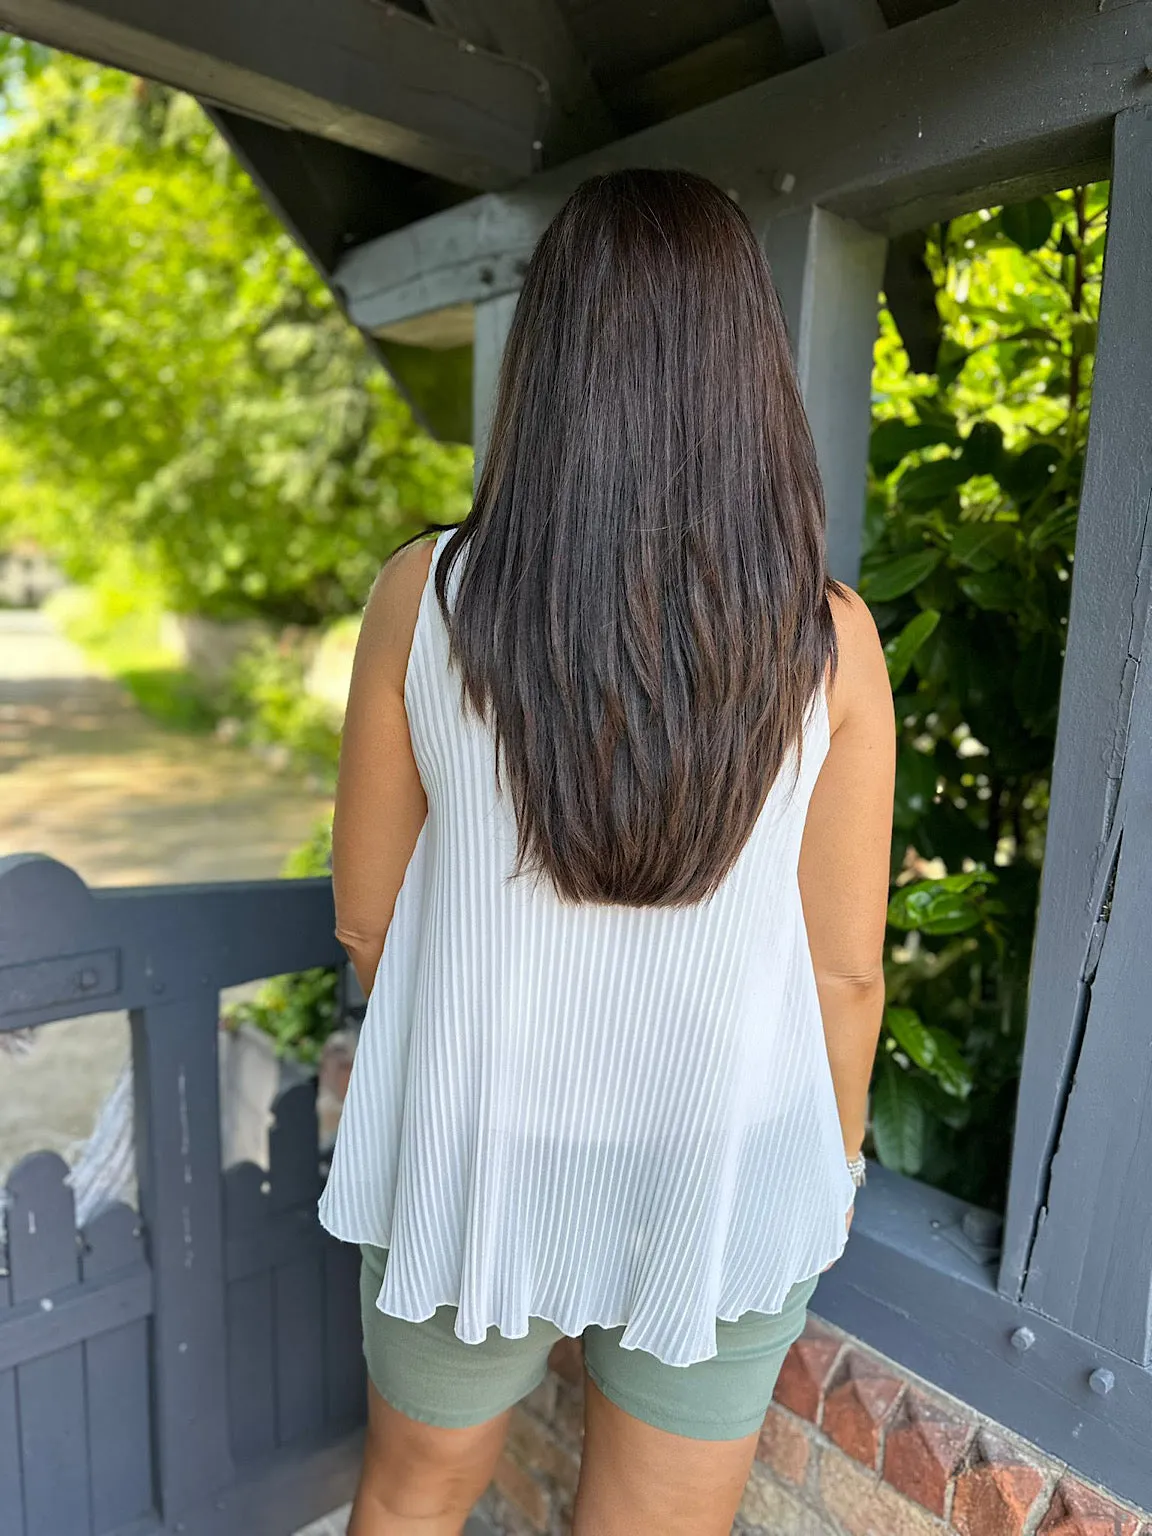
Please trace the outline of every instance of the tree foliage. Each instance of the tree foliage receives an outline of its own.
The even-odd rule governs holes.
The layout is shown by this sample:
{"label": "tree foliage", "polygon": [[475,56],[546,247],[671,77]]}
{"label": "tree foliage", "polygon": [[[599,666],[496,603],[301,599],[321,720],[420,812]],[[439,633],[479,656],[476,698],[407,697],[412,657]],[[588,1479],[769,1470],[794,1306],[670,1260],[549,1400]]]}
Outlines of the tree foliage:
{"label": "tree foliage", "polygon": [[1014,207],[974,214],[929,231],[925,255],[936,284],[943,336],[934,374],[913,375],[891,317],[885,312],[876,358],[869,498],[861,585],[885,641],[900,730],[888,963],[888,1011],[873,1096],[873,1142],[881,1161],[994,1206],[1003,1200],[1024,1026],[1027,984],[1045,832],[1103,254],[1107,187],[1096,185]]}
{"label": "tree foliage", "polygon": [[470,454],[434,443],[414,426],[408,410],[195,103],[187,96],[63,55],[30,50],[8,39],[0,60],[6,128],[0,165],[0,516],[35,532],[83,578],[117,545],[163,585],[173,608],[228,618],[256,614],[304,624],[360,606],[382,559],[404,535],[463,510],[470,490]]}

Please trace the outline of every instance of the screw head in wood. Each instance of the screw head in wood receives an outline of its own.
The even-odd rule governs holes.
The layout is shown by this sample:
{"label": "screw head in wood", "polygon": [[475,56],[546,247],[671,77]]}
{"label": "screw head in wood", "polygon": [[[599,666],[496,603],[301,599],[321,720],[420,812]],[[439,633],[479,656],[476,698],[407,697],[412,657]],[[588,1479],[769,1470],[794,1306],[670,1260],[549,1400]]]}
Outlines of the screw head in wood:
{"label": "screw head in wood", "polygon": [[1018,1352],[1025,1352],[1033,1347],[1035,1343],[1035,1334],[1030,1328],[1023,1326],[1014,1330],[1010,1337],[1010,1343]]}
{"label": "screw head in wood", "polygon": [[1111,1392],[1115,1384],[1115,1377],[1113,1372],[1107,1368],[1099,1367],[1090,1372],[1088,1383],[1091,1390],[1098,1395],[1105,1396]]}
{"label": "screw head in wood", "polygon": [[773,189],[783,194],[790,194],[796,187],[796,177],[792,172],[780,170],[775,173],[772,180]]}

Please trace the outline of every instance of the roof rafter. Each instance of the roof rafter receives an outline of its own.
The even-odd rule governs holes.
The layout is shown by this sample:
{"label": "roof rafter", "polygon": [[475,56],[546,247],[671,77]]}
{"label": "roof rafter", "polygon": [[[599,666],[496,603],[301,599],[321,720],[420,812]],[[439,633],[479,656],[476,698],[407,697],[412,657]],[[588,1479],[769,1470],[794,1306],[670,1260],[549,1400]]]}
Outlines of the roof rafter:
{"label": "roof rafter", "polygon": [[887,24],[877,0],[769,0],[770,7],[779,27],[790,60],[794,66],[862,42],[885,31]]}
{"label": "roof rafter", "polygon": [[551,110],[544,134],[545,154],[555,162],[609,141],[615,134],[614,122],[555,0],[423,0],[436,24],[478,47],[489,48],[533,66],[548,80]]}
{"label": "roof rafter", "polygon": [[814,203],[884,233],[896,234],[975,207],[1022,197],[1107,172],[1112,117],[1148,96],[1146,58],[1152,55],[1152,0],[1135,0],[1103,11],[1094,0],[959,0],[951,6],[604,147],[503,193],[472,200],[354,250],[336,273],[356,322],[374,330],[406,317],[514,289],[520,281],[518,266],[568,192],[588,174],[635,164],[687,166],[733,190],[759,219]]}
{"label": "roof rafter", "polygon": [[280,126],[307,131],[479,190],[504,186],[530,174],[538,163],[537,147],[547,105],[547,84],[535,69],[523,62],[460,46],[459,40],[391,5],[354,0],[277,0],[273,19],[264,0],[202,0],[195,5],[157,4],[155,0],[0,0],[0,22],[29,38],[68,49],[191,92],[206,101]]}

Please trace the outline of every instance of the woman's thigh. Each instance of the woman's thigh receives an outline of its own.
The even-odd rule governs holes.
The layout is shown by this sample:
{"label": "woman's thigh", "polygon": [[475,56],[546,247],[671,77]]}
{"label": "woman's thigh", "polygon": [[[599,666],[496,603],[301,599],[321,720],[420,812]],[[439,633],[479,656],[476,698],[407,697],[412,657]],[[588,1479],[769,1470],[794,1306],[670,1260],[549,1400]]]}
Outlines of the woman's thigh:
{"label": "woman's thigh", "polygon": [[780,1314],[748,1313],[735,1322],[717,1322],[717,1356],[687,1367],[667,1366],[645,1351],[620,1349],[621,1329],[586,1329],[584,1341],[588,1384],[581,1483],[576,1501],[575,1536],[727,1536],[742,1496],[762,1425],[785,1354],[805,1325],[806,1306],[816,1283],[814,1278],[793,1288]]}

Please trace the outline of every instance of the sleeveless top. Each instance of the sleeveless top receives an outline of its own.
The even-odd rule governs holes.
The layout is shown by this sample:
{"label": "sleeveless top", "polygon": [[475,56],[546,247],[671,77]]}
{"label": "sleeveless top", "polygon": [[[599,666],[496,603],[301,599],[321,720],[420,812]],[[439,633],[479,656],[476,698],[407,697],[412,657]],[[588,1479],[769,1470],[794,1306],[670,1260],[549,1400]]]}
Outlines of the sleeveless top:
{"label": "sleeveless top", "polygon": [[[507,877],[517,845],[514,813],[496,784],[491,728],[464,710],[431,577],[447,534],[441,534],[421,600],[405,680],[405,704],[428,812],[402,883],[365,1016],[320,1211],[321,1224],[337,1238],[390,1250],[376,1304],[382,1312],[418,1323],[444,1304],[456,1306],[455,1334],[468,1343],[482,1342],[491,1326],[510,1339],[524,1336],[534,1315],[577,1337],[589,1323],[622,1328],[621,1346],[646,1350],[668,1365],[687,1365],[717,1354],[715,1320],[780,1311],[790,1288],[839,1257],[854,1189],[845,1158],[800,899],[797,866],[808,801],[830,739],[825,691],[819,687],[806,715],[799,773],[793,748],[735,864],[713,897],[683,909],[562,904],[548,881]],[[449,604],[464,561],[451,571]]]}

